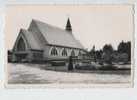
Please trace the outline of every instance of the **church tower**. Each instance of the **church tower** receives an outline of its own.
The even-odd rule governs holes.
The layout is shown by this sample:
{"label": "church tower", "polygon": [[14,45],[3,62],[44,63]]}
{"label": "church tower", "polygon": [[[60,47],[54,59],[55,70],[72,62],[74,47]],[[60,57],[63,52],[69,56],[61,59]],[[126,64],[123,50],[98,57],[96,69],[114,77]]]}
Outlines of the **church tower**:
{"label": "church tower", "polygon": [[69,18],[68,18],[66,26],[66,31],[71,32],[72,32],[72,29],[71,24]]}

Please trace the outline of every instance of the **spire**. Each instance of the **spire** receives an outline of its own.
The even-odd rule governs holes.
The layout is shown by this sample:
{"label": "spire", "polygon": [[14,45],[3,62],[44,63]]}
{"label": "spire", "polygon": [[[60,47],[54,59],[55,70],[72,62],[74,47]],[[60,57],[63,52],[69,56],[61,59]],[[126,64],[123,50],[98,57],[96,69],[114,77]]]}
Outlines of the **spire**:
{"label": "spire", "polygon": [[69,18],[68,18],[66,26],[66,30],[70,32],[72,32],[72,30]]}

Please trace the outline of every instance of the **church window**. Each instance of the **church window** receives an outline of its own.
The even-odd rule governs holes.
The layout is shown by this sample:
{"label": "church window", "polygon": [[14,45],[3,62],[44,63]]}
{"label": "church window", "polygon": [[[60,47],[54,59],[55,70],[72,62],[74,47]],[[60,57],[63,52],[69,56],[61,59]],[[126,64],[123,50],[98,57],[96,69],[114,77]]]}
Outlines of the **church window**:
{"label": "church window", "polygon": [[63,49],[62,54],[62,56],[67,56],[67,52],[66,49]]}
{"label": "church window", "polygon": [[17,50],[20,51],[25,51],[26,49],[25,43],[22,37],[21,37],[18,42],[17,45]]}
{"label": "church window", "polygon": [[58,55],[57,49],[54,47],[53,49],[52,47],[51,54],[51,55],[56,56],[54,55]]}
{"label": "church window", "polygon": [[82,54],[80,50],[78,56],[82,56]]}
{"label": "church window", "polygon": [[71,52],[71,56],[75,56],[75,53],[73,49]]}

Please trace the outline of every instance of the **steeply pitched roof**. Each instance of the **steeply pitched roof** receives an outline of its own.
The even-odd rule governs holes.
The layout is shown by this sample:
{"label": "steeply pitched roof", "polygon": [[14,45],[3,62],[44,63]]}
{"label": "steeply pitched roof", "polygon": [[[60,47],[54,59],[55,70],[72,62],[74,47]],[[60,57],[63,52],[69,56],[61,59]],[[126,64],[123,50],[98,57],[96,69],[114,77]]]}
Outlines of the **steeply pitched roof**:
{"label": "steeply pitched roof", "polygon": [[[71,33],[67,31],[54,26],[50,25],[46,23],[44,23],[40,21],[36,20],[32,20],[32,23],[33,21],[36,25],[38,29],[38,31],[39,29],[42,35],[43,35],[45,39],[48,43],[48,44],[55,45],[70,47],[83,49],[83,47],[80,42],[76,40],[72,34],[73,33]],[[32,29],[31,31],[33,31]]]}
{"label": "steeply pitched roof", "polygon": [[38,40],[36,36],[34,36],[36,35],[31,32],[27,30],[23,29],[21,29],[20,32],[24,35],[27,40],[27,42],[28,42],[31,49],[40,50],[42,50],[42,48],[39,42],[40,41],[36,41]]}

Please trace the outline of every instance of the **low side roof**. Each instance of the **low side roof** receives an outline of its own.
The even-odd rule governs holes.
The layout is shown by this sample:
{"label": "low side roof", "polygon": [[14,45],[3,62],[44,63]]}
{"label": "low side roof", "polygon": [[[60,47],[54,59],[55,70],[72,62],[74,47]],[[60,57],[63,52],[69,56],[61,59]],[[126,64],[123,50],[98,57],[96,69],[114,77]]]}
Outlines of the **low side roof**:
{"label": "low side roof", "polygon": [[40,31],[49,44],[56,45],[71,47],[76,48],[82,49],[84,48],[79,41],[78,41],[74,38],[73,34],[67,31],[54,26],[50,25],[46,23],[44,23],[40,21],[36,20],[33,20],[31,21],[35,22]]}

